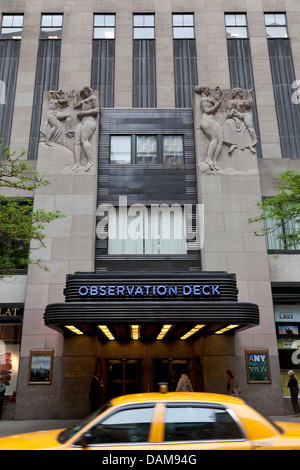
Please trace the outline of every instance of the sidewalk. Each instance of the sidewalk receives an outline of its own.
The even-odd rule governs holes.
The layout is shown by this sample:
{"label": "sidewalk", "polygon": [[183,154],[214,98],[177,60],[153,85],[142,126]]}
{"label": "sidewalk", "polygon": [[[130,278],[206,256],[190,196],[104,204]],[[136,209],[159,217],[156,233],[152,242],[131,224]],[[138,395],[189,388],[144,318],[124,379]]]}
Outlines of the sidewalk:
{"label": "sidewalk", "polygon": [[75,425],[81,421],[80,419],[68,419],[64,420],[28,420],[24,421],[4,420],[0,420],[0,437],[16,434],[32,432],[45,430],[58,429],[64,429]]}
{"label": "sidewalk", "polygon": [[[30,420],[24,421],[4,420],[0,420],[0,437],[16,434],[38,431],[54,429],[64,429],[75,425],[81,421],[80,419],[67,419],[65,420]],[[295,422],[300,423],[300,417],[295,418],[291,415],[284,416],[270,417],[271,420],[276,421],[284,421]]]}

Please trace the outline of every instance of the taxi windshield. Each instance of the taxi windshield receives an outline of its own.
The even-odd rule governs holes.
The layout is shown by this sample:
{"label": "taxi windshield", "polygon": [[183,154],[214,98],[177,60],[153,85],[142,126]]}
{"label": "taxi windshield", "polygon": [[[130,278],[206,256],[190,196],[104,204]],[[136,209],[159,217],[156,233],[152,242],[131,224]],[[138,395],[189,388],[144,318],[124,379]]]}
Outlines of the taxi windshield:
{"label": "taxi windshield", "polygon": [[108,402],[92,414],[88,415],[85,419],[81,421],[76,425],[72,427],[66,429],[60,433],[58,437],[58,441],[60,444],[64,444],[66,442],[96,417],[101,415],[103,412],[112,407],[112,403]]}

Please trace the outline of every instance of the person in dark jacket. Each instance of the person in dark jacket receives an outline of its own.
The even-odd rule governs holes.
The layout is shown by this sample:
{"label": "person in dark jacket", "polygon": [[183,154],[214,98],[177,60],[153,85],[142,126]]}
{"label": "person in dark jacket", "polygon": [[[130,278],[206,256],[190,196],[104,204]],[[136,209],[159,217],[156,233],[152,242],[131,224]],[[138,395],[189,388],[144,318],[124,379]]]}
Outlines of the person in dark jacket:
{"label": "person in dark jacket", "polygon": [[98,409],[100,405],[100,401],[102,388],[104,388],[103,379],[102,381],[99,372],[96,370],[94,373],[92,380],[91,378],[89,397],[91,401],[91,411],[94,411]]}
{"label": "person in dark jacket", "polygon": [[290,390],[292,405],[294,412],[294,417],[298,417],[300,413],[300,410],[298,402],[298,382],[292,370],[288,370],[289,381],[287,385],[287,387],[291,389]]}

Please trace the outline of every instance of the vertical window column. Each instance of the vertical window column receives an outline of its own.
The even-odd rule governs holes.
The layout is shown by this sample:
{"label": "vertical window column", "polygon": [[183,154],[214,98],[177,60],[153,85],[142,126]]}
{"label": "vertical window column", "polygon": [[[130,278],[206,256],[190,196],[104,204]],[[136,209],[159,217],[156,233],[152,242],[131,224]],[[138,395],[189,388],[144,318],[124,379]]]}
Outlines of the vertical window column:
{"label": "vertical window column", "polygon": [[106,15],[94,14],[94,32],[93,41],[92,64],[92,72],[91,87],[99,92],[100,104],[101,108],[112,108],[114,105],[114,85],[115,63],[115,14],[104,14]]}
{"label": "vertical window column", "polygon": [[174,64],[175,96],[175,104],[176,108],[192,108],[194,92],[194,88],[198,83],[197,67],[196,48],[196,42],[194,32],[194,14],[173,14],[173,42]]}
{"label": "vertical window column", "polygon": [[140,108],[154,108],[157,106],[156,101],[156,66],[155,43],[155,24],[154,15],[150,14],[145,15],[135,14],[133,17],[133,107]]}
{"label": "vertical window column", "polygon": [[30,136],[29,147],[29,159],[37,159],[42,111],[43,97],[44,91],[57,90],[58,86],[61,48],[61,39],[63,15],[59,14],[53,15],[42,15],[40,37],[38,51],[37,65],[33,105]]}
{"label": "vertical window column", "polygon": [[252,94],[253,99],[252,114],[254,127],[258,141],[256,146],[257,156],[260,157],[262,156],[260,141],[259,123],[258,122],[253,73],[251,56],[250,41],[248,37],[248,32],[246,16],[245,14],[225,14],[226,33],[231,87],[232,88],[238,87],[244,89],[253,89]]}
{"label": "vertical window column", "polygon": [[298,103],[293,103],[291,97],[293,89],[292,88],[293,82],[296,80],[294,68],[290,41],[287,28],[286,17],[285,13],[269,14],[265,14],[265,22],[270,62],[278,124],[281,148],[283,158],[300,158],[300,137],[299,133],[300,123],[300,109]]}
{"label": "vertical window column", "polygon": [[1,27],[0,46],[0,138],[2,139],[0,142],[0,158],[6,157],[5,156],[4,148],[11,143],[10,142],[13,113],[19,60],[22,33],[23,23],[23,15],[3,15]]}

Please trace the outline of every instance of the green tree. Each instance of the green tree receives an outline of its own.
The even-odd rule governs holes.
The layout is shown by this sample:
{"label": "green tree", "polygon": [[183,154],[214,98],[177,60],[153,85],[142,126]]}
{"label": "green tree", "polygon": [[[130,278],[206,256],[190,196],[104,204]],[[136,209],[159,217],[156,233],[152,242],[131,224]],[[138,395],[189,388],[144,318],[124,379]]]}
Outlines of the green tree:
{"label": "green tree", "polygon": [[[286,170],[278,175],[279,184],[277,193],[275,196],[267,198],[257,203],[258,208],[262,211],[260,215],[256,217],[248,219],[249,223],[264,221],[264,227],[259,231],[254,232],[256,236],[263,236],[277,231],[276,237],[286,249],[291,248],[295,249],[300,246],[300,174],[295,170]],[[289,230],[282,231],[283,224]]]}
{"label": "green tree", "polygon": [[[33,204],[33,200],[29,197],[4,195],[0,193],[0,277],[11,275],[19,268],[25,268],[29,264],[36,264],[44,270],[48,270],[48,267],[43,265],[41,259],[31,260],[31,251],[45,246],[44,240],[46,236],[44,230],[47,224],[56,219],[59,219],[66,216],[60,211],[46,211],[42,209],[34,209]],[[34,170],[30,164],[26,160],[26,152],[22,152],[20,155],[16,156],[16,151],[12,153],[9,147],[5,147],[5,158],[0,159],[0,188],[10,188],[14,194],[23,191],[32,193],[40,187],[49,185],[50,181],[46,179],[46,175]],[[6,194],[10,194],[11,190],[5,190]]]}

